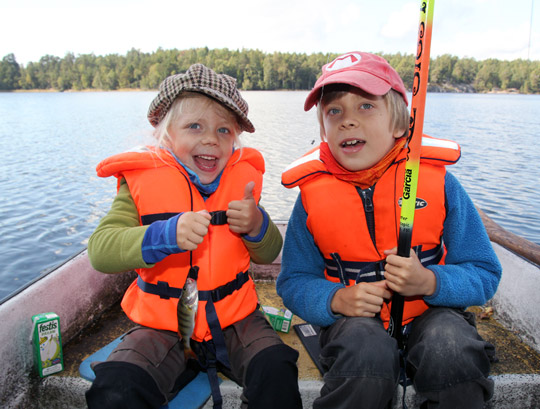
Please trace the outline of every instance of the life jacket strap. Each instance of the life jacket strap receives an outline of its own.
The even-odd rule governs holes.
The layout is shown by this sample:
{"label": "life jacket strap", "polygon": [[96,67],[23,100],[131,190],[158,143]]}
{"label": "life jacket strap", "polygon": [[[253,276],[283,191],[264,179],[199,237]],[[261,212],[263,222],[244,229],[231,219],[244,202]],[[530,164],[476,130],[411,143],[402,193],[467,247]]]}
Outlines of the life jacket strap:
{"label": "life jacket strap", "polygon": [[[346,286],[348,285],[348,281],[346,277],[345,270],[343,263],[339,254],[340,253],[331,253],[331,256],[336,265],[337,269],[337,276],[338,276],[341,283]],[[327,264],[327,269],[329,268]]]}
{"label": "life jacket strap", "polygon": [[[325,258],[326,271],[328,276],[336,278],[341,282],[346,285],[352,281],[356,283],[363,282],[376,282],[384,279],[385,259],[381,260],[369,262],[353,261],[342,260],[338,253],[331,253],[331,259]],[[439,263],[443,257],[444,251],[444,247],[442,242],[431,250],[421,251],[422,246],[417,246],[413,248],[422,264],[425,267]]]}
{"label": "life jacket strap", "polygon": [[216,357],[219,362],[229,368],[230,368],[226,345],[219,320],[214,303],[219,301],[230,295],[235,291],[240,289],[250,278],[248,271],[238,273],[235,279],[226,284],[219,287],[213,290],[199,290],[199,300],[203,301],[207,301],[206,306],[206,318],[216,350]]}
{"label": "life jacket strap", "polygon": [[210,224],[213,225],[223,225],[227,223],[227,218],[226,211],[222,210],[217,210],[219,211],[214,211],[210,212],[211,218]]}
{"label": "life jacket strap", "polygon": [[142,225],[149,225],[154,222],[157,221],[164,221],[169,219],[179,214],[178,212],[167,212],[165,213],[161,213],[151,214],[141,215],[141,219]]}
{"label": "life jacket strap", "polygon": [[137,279],[137,284],[141,291],[152,294],[157,295],[162,299],[179,298],[182,296],[182,288],[171,287],[168,282],[164,281],[158,281],[156,284],[145,282],[139,275]]}
{"label": "life jacket strap", "polygon": [[236,275],[236,278],[225,284],[213,290],[199,290],[199,300],[206,301],[212,300],[213,302],[217,302],[232,294],[235,291],[241,289],[243,285],[249,281],[250,278],[249,271],[241,272]]}
{"label": "life jacket strap", "polygon": [[197,356],[199,365],[207,374],[211,390],[213,402],[213,409],[221,409],[223,401],[219,385],[219,379],[217,373],[217,369],[216,348],[213,340],[198,342],[193,340],[192,345],[193,349]]}
{"label": "life jacket strap", "polygon": [[224,336],[215,307],[214,303],[211,299],[206,302],[206,317],[207,321],[212,337],[213,342],[215,347],[215,353],[217,361],[229,369],[231,368]]}
{"label": "life jacket strap", "polygon": [[[213,290],[199,291],[199,299],[206,301],[211,299],[215,302],[219,301],[231,294],[236,290],[240,289],[245,283],[249,281],[249,273],[247,271],[238,273],[235,279]],[[137,279],[137,284],[141,291],[159,296],[163,299],[176,298],[180,298],[182,294],[182,288],[171,287],[167,281],[160,281],[156,284],[145,282],[140,275]]]}
{"label": "life jacket strap", "polygon": [[[206,290],[199,291],[199,300],[206,301],[206,318],[212,337],[212,342],[215,354],[215,360],[229,369],[231,368],[224,336],[215,307],[214,303],[219,301],[230,295],[235,291],[241,288],[245,283],[249,281],[249,273],[246,271],[237,274],[236,278],[228,283],[213,290]],[[222,404],[222,399],[217,380],[216,367],[212,362],[208,362],[207,371],[211,388],[214,404],[213,409],[220,409]],[[208,342],[206,345],[210,345]]]}
{"label": "life jacket strap", "polygon": [[[141,217],[142,225],[148,225],[156,221],[164,221],[169,219],[181,213],[179,212],[164,212],[166,213],[161,213],[142,215]],[[223,225],[227,223],[227,218],[225,210],[219,210],[215,211],[211,211],[210,214],[212,218],[210,224],[215,225]]]}
{"label": "life jacket strap", "polygon": [[213,290],[199,290],[199,300],[206,301],[206,318],[216,350],[216,357],[218,362],[219,362],[228,368],[230,367],[225,341],[214,303],[218,302],[231,294],[235,291],[239,289],[250,280],[249,271],[238,273],[235,279]]}
{"label": "life jacket strap", "polygon": [[207,374],[209,381],[213,403],[213,409],[221,409],[223,401],[219,386],[219,382],[217,373],[217,369],[216,365],[210,365],[207,369]]}

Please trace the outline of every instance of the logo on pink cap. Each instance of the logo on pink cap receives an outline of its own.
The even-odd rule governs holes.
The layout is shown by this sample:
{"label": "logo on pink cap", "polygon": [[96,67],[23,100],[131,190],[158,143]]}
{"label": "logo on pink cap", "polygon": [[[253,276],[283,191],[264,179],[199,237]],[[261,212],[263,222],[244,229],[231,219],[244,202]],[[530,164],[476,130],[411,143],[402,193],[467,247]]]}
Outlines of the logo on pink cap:
{"label": "logo on pink cap", "polygon": [[347,53],[337,58],[325,67],[325,71],[334,71],[346,68],[348,68],[357,64],[361,62],[362,56],[358,53]]}

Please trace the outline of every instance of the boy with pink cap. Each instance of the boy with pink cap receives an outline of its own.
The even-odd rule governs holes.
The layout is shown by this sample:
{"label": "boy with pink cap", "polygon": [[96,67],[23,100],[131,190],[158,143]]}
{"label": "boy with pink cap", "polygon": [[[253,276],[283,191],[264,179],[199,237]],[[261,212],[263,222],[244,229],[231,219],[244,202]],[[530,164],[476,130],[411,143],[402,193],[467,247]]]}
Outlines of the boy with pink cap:
{"label": "boy with pink cap", "polygon": [[[494,295],[501,277],[501,268],[477,211],[464,189],[445,167],[459,161],[460,147],[455,142],[423,136],[412,247],[409,258],[397,256],[400,209],[407,153],[406,140],[409,119],[406,90],[399,75],[383,58],[365,52],[352,52],[340,56],[323,67],[321,75],[304,103],[306,112],[316,104],[322,143],[286,168],[282,176],[282,184],[288,188],[299,186],[300,192],[290,218],[283,249],[282,268],[276,287],[287,308],[308,322],[321,327],[319,342],[321,347],[320,362],[324,370],[324,384],[313,408],[385,408],[391,403],[398,381],[407,375],[423,399],[422,408],[481,408],[493,393],[493,381],[488,378],[493,347],[479,336],[474,323],[474,315],[464,310],[471,305],[482,305]],[[399,293],[405,297],[403,320],[404,350],[399,352],[396,340],[388,335],[392,294]]]}

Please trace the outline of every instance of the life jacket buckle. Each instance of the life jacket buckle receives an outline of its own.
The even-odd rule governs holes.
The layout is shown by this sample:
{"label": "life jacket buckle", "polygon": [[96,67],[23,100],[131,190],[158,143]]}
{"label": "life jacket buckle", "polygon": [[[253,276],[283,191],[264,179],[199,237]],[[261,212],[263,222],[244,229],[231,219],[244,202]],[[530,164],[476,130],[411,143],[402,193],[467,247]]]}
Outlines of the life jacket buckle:
{"label": "life jacket buckle", "polygon": [[214,211],[210,212],[211,218],[210,224],[215,225],[223,225],[227,223],[227,218],[226,211],[224,210],[217,210],[219,211]]}
{"label": "life jacket buckle", "polygon": [[170,287],[168,282],[164,281],[158,281],[157,284],[157,288],[161,299],[169,299],[171,298],[167,295]]}

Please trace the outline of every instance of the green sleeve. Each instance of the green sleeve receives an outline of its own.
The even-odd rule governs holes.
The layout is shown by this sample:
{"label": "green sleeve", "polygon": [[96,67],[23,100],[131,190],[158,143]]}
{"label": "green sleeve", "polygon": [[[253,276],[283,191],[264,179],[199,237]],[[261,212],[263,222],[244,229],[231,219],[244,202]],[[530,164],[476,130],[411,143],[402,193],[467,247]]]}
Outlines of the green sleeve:
{"label": "green sleeve", "polygon": [[137,268],[146,268],[154,266],[145,263],[142,256],[142,242],[148,226],[140,226],[138,212],[126,182],[122,180],[118,193],[113,202],[110,211],[101,220],[98,226],[91,236],[88,243],[88,252],[91,264],[97,270],[104,273],[115,273],[133,270]]}
{"label": "green sleeve", "polygon": [[262,209],[266,214],[268,218],[268,226],[265,234],[260,242],[254,242],[246,240],[243,240],[245,245],[249,252],[252,262],[259,264],[270,264],[277,258],[282,247],[283,241],[282,236],[278,228],[274,223],[266,211]]}
{"label": "green sleeve", "polygon": [[[142,254],[142,243],[148,226],[140,226],[138,213],[126,182],[122,179],[120,188],[107,215],[103,217],[98,226],[91,236],[88,243],[88,252],[91,264],[97,270],[104,273],[115,273],[129,271],[138,268],[148,268],[154,265],[145,263]],[[243,240],[253,262],[260,264],[268,264],[275,260],[281,250],[283,241],[280,231],[267,214],[268,220],[267,231],[260,242],[255,242]]]}

